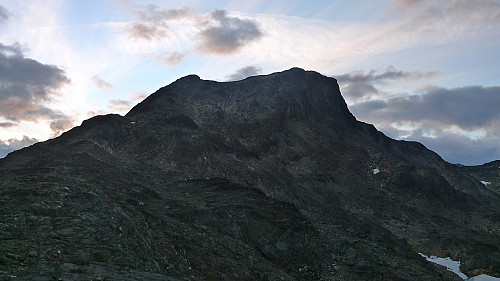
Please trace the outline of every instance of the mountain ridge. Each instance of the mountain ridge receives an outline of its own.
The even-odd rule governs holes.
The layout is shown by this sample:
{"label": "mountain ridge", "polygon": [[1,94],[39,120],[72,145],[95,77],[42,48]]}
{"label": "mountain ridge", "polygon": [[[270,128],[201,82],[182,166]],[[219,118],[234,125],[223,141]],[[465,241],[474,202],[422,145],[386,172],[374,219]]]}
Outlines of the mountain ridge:
{"label": "mountain ridge", "polygon": [[[2,205],[7,206],[4,221],[15,228],[0,229],[0,236],[9,237],[2,263],[7,264],[9,273],[30,277],[29,270],[53,277],[69,278],[77,273],[84,277],[99,274],[114,281],[124,277],[123,269],[132,275],[197,280],[209,279],[292,280],[454,280],[453,276],[426,262],[417,252],[449,256],[463,261],[462,271],[473,276],[482,273],[499,274],[500,262],[498,251],[499,225],[496,187],[483,185],[477,178],[447,162],[421,144],[389,139],[372,125],[357,121],[349,111],[335,79],[310,71],[294,68],[287,71],[230,82],[206,81],[195,75],[186,76],[156,91],[124,116],[108,115],[92,117],[59,137],[10,154],[0,161]],[[114,268],[109,275],[101,270],[102,265]]]}

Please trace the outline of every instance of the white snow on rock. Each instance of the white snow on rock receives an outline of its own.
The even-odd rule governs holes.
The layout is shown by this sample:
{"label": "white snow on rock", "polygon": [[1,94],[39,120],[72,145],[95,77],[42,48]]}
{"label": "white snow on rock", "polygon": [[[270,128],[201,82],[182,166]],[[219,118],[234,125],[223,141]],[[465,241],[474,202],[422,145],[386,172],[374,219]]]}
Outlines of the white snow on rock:
{"label": "white snow on rock", "polygon": [[446,267],[447,269],[448,270],[453,272],[463,279],[467,279],[468,277],[460,271],[459,266],[460,266],[460,262],[451,260],[452,259],[448,257],[446,258],[442,258],[435,256],[427,256],[421,253],[419,253],[421,256],[426,258],[426,260]]}
{"label": "white snow on rock", "polygon": [[500,281],[500,278],[498,278],[483,274],[476,276],[468,278],[465,274],[461,272],[459,268],[460,264],[460,261],[456,261],[450,260],[452,259],[448,257],[446,258],[442,258],[435,256],[427,256],[421,253],[418,254],[426,258],[426,260],[446,267],[447,269],[448,270],[453,272],[466,281]]}
{"label": "white snow on rock", "polygon": [[483,274],[480,275],[466,279],[466,281],[500,281],[500,278],[498,278]]}
{"label": "white snow on rock", "polygon": [[491,182],[486,181],[481,181],[482,184],[486,186],[492,183],[489,183]]}
{"label": "white snow on rock", "polygon": [[375,175],[379,173],[380,171],[377,166],[374,170],[373,168],[373,174]]}

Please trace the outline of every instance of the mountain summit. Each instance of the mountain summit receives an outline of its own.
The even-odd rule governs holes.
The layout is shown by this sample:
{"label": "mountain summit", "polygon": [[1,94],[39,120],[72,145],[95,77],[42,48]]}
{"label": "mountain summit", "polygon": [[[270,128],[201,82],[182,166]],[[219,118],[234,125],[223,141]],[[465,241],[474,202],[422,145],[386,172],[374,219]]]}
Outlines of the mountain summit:
{"label": "mountain summit", "polygon": [[486,185],[466,170],[446,162],[419,143],[393,140],[378,132],[374,126],[357,121],[349,111],[335,79],[293,67],[287,71],[230,82],[205,81],[194,75],[186,76],[152,94],[124,116],[116,115],[95,116],[57,138],[15,152],[0,160],[0,203],[2,207],[0,226],[0,275],[17,276],[18,280],[354,280],[461,280],[453,274],[428,262],[417,253],[448,256],[461,261],[461,270],[469,276],[481,274],[500,275],[500,229],[499,190],[496,184]]}

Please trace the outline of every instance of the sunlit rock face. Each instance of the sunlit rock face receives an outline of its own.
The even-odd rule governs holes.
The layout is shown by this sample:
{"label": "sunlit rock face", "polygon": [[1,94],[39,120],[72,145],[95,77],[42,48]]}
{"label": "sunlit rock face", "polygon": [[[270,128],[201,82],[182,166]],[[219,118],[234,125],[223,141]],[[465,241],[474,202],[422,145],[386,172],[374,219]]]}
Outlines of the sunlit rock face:
{"label": "sunlit rock face", "polygon": [[203,80],[194,75],[184,77],[154,93],[124,116],[110,115],[93,117],[59,137],[10,154],[0,161],[0,204],[2,208],[0,227],[0,275],[15,276],[20,280],[88,279],[117,280],[457,280],[455,275],[426,261],[418,252],[450,257],[463,262],[462,272],[470,276],[486,273],[493,276],[500,272],[499,224],[498,194],[483,184],[464,170],[448,163],[419,143],[396,141],[386,137],[371,125],[360,122],[349,112],[335,80],[315,72],[294,68],[283,72],[224,83]]}

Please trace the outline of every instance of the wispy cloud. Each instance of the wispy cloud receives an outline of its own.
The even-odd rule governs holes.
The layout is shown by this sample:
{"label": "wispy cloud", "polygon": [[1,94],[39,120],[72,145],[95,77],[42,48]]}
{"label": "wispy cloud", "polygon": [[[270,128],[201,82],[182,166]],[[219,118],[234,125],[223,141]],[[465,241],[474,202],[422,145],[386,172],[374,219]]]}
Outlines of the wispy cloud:
{"label": "wispy cloud", "polygon": [[391,4],[394,9],[401,12],[409,9],[414,8],[419,5],[423,3],[426,0],[393,0]]}
{"label": "wispy cloud", "polygon": [[130,99],[126,100],[122,99],[116,99],[108,101],[108,103],[107,107],[109,111],[116,113],[124,114],[128,112],[131,108],[139,102],[145,99],[148,95],[149,94],[137,92],[139,93],[134,93],[130,95]]}
{"label": "wispy cloud", "polygon": [[192,12],[193,12],[191,8],[185,7],[178,9],[161,9],[156,5],[151,4],[146,6],[146,8],[142,10],[139,10],[136,12],[139,16],[141,20],[155,22],[159,22],[173,20],[177,20],[185,18],[191,16]]}
{"label": "wispy cloud", "polygon": [[410,72],[404,71],[397,69],[393,66],[389,66],[383,71],[373,69],[367,72],[363,71],[356,71],[341,75],[336,76],[339,81],[343,83],[385,83],[391,80],[417,80],[425,78],[429,78],[435,76],[436,72],[432,71],[422,72],[416,71]]}
{"label": "wispy cloud", "polygon": [[146,98],[149,94],[141,92],[137,92],[132,94],[131,94],[129,99],[115,99],[107,101],[106,110],[96,110],[86,112],[88,118],[98,115],[103,114],[113,113],[124,114],[128,112],[132,107]]}
{"label": "wispy cloud", "polygon": [[[138,19],[127,26],[126,30],[130,38],[137,41],[162,42],[169,39],[174,40],[179,39],[179,28],[172,28],[180,23],[184,23],[183,35],[181,37],[189,39],[185,43],[201,54],[210,55],[228,55],[237,53],[242,50],[244,46],[261,38],[264,34],[256,20],[242,18],[238,16],[230,15],[226,10],[216,10],[209,14],[195,14],[193,9],[186,7],[179,9],[162,9],[154,5],[148,5],[142,9],[135,11]],[[173,50],[175,51],[164,51],[157,54],[157,58],[169,65],[178,65],[187,54],[185,51]]]}
{"label": "wispy cloud", "polygon": [[110,90],[112,87],[112,85],[108,82],[103,79],[97,75],[95,75],[91,78],[92,80],[92,81],[95,85],[96,86],[101,89],[106,90]]}
{"label": "wispy cloud", "polygon": [[227,80],[232,81],[241,80],[250,76],[254,76],[262,73],[262,69],[261,67],[252,65],[253,66],[246,66],[242,68],[239,69],[233,73],[227,76]]}
{"label": "wispy cloud", "polygon": [[136,13],[140,19],[140,20],[130,23],[127,29],[131,38],[137,39],[150,40],[161,39],[168,36],[168,31],[169,27],[168,22],[171,21],[183,19],[191,16],[192,10],[187,7],[179,9],[161,9],[155,5],[147,5],[144,9],[135,11]]}
{"label": "wispy cloud", "polygon": [[[472,11],[460,21],[458,17],[460,8],[454,8],[455,2],[465,5],[463,1],[415,1],[408,0],[399,2],[393,1],[388,6],[392,14],[386,14],[388,20],[377,22],[345,22],[325,21],[266,14],[246,14],[221,10],[217,10],[209,14],[199,14],[190,8],[177,9],[162,9],[156,6],[146,7],[136,12],[137,20],[132,24],[143,30],[132,36],[135,40],[124,48],[149,58],[155,58],[164,52],[186,54],[195,51],[202,55],[230,56],[243,65],[259,64],[273,67],[274,70],[297,66],[322,72],[330,72],[336,69],[345,69],[369,56],[387,54],[391,52],[419,46],[429,46],[447,43],[467,38],[474,40],[484,39],[480,34],[492,36],[497,25],[495,21],[495,5],[490,2],[479,0],[483,5],[473,5]],[[493,11],[488,11],[488,21],[474,19],[481,16],[481,10],[489,3]],[[206,68],[213,69],[217,68],[228,69],[228,64],[223,59]],[[444,18],[439,19],[437,15],[430,15],[425,12],[428,5],[436,14],[445,13]],[[396,63],[389,59],[387,63]],[[221,73],[219,77],[223,78],[225,74]]]}
{"label": "wispy cloud", "polygon": [[183,61],[189,54],[185,53],[175,52],[164,52],[162,53],[161,53],[156,56],[156,60],[170,66],[175,66],[181,64]]}
{"label": "wispy cloud", "polygon": [[166,30],[164,29],[160,26],[158,26],[153,23],[147,23],[137,22],[130,25],[128,30],[132,38],[149,40],[158,39],[166,36],[167,34]]}
{"label": "wispy cloud", "polygon": [[122,5],[126,5],[125,6],[130,4],[131,0],[115,0],[116,2]]}
{"label": "wispy cloud", "polygon": [[126,100],[110,100],[108,103],[108,108],[113,112],[117,113],[121,113],[123,114],[129,111],[131,108],[133,104],[132,101]]}
{"label": "wispy cloud", "polygon": [[5,9],[1,4],[0,7],[0,24],[2,24],[7,21],[10,17],[10,14],[7,9]]}
{"label": "wispy cloud", "polygon": [[493,28],[497,27],[500,23],[500,2],[488,0],[477,0],[473,1],[463,0],[443,1],[421,0],[393,0],[391,6],[403,17],[408,20],[402,27],[408,30],[423,30],[427,32],[445,29],[451,34],[460,33],[466,30],[473,30]]}

